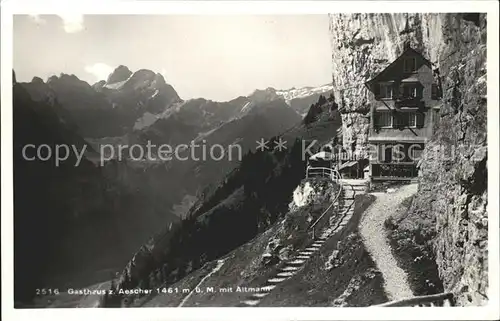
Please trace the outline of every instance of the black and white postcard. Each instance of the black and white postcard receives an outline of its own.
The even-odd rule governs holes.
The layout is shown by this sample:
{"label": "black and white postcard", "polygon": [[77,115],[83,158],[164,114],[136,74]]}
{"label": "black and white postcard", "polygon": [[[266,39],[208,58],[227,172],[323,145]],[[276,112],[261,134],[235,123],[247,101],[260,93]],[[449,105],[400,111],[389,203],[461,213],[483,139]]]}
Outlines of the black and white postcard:
{"label": "black and white postcard", "polygon": [[101,319],[112,320],[206,320],[495,319],[499,316],[498,243],[498,2],[486,1],[217,2],[199,1],[3,2],[2,10],[2,312],[7,320]]}

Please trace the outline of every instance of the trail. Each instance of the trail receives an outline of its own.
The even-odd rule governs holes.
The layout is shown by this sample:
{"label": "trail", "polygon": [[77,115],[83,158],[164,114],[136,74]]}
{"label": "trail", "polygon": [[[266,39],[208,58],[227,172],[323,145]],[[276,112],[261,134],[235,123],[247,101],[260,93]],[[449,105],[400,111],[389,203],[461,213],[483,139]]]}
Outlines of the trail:
{"label": "trail", "polygon": [[213,270],[200,280],[200,281],[182,301],[178,306],[178,307],[182,307],[189,299],[192,295],[194,293],[195,293],[196,288],[199,288],[203,282],[215,273],[220,270],[224,263],[225,263],[225,259],[223,260],[218,260],[216,265]]}
{"label": "trail", "polygon": [[370,253],[378,269],[382,273],[384,280],[384,287],[389,300],[394,300],[413,297],[412,291],[408,283],[406,274],[397,264],[397,262],[392,253],[390,245],[387,240],[384,230],[384,221],[394,214],[399,205],[403,200],[417,192],[417,184],[406,185],[400,188],[393,193],[371,193],[377,197],[373,204],[366,210],[360,225],[360,232],[364,243],[367,249]]}

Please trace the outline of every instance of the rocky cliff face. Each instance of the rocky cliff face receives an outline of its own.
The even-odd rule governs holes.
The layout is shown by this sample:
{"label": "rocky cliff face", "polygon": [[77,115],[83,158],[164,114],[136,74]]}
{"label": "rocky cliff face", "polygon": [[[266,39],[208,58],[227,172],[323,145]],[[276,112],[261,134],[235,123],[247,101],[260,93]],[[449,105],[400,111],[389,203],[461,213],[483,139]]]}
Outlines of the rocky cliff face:
{"label": "rocky cliff face", "polygon": [[421,166],[422,175],[418,193],[410,210],[409,220],[413,216],[425,216],[431,219],[419,229],[428,229],[435,252],[440,275],[446,291],[456,292],[459,305],[483,305],[487,299],[487,231],[488,221],[486,209],[487,199],[486,83],[486,14],[337,14],[330,17],[330,24],[333,66],[333,81],[336,99],[344,110],[343,121],[344,147],[351,147],[354,142],[357,153],[363,153],[366,147],[369,121],[366,117],[370,102],[368,93],[363,84],[392,62],[402,51],[406,42],[419,51],[439,70],[443,88],[443,96],[440,117],[434,128],[434,136],[426,148]]}
{"label": "rocky cliff face", "polygon": [[459,305],[481,305],[487,302],[488,279],[487,272],[488,229],[487,198],[486,75],[486,16],[475,17],[469,16],[446,15],[443,20],[443,40],[446,45],[439,56],[440,70],[443,80],[444,95],[439,124],[435,128],[435,134],[431,142],[427,147],[422,165],[423,177],[414,210],[417,214],[416,207],[425,205],[420,200],[433,196],[427,206],[428,210],[436,216],[436,237],[434,243],[436,258],[445,289],[457,293]]}

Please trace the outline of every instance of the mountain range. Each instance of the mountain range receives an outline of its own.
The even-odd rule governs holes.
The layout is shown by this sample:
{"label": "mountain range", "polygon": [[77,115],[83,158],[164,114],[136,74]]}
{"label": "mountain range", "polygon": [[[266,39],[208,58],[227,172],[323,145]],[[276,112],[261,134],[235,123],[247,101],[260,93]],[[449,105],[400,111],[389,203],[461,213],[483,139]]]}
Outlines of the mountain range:
{"label": "mountain range", "polygon": [[[64,74],[49,77],[46,82],[36,76],[28,83],[17,83],[14,72],[15,194],[16,216],[16,282],[16,301],[25,302],[32,297],[31,288],[45,284],[75,286],[108,278],[110,274],[123,265],[149,237],[182,218],[205,191],[238,166],[240,159],[207,160],[201,163],[191,159],[183,161],[174,159],[168,161],[134,160],[126,155],[123,160],[113,159],[100,164],[101,145],[139,144],[145,147],[147,143],[177,145],[193,142],[226,146],[237,143],[241,148],[243,155],[255,149],[257,140],[271,138],[300,123],[304,113],[321,93],[328,95],[331,87],[292,89],[287,91],[268,88],[225,102],[217,102],[201,98],[182,100],[173,87],[166,83],[162,75],[145,69],[133,72],[124,66],[119,66],[104,80],[91,85],[73,75]],[[23,147],[30,143],[36,145],[47,144],[52,147],[62,144],[87,147],[83,163],[77,167],[70,165],[71,157],[60,166],[38,160],[29,161],[21,157]],[[35,244],[29,241],[29,234],[41,240]],[[33,267],[33,261],[37,261],[40,268]]]}

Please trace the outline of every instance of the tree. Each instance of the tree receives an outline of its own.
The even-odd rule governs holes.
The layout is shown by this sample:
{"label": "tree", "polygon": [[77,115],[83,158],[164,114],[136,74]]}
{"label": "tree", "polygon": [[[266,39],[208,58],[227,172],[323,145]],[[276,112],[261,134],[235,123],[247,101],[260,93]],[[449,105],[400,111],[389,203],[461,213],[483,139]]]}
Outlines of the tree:
{"label": "tree", "polygon": [[316,121],[319,114],[321,114],[322,110],[320,106],[317,104],[312,104],[309,110],[304,119],[304,124],[308,125]]}
{"label": "tree", "polygon": [[318,100],[318,105],[321,106],[327,103],[327,101],[325,97],[326,96],[320,95],[319,99]]}

